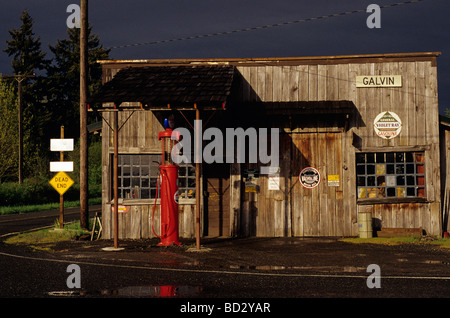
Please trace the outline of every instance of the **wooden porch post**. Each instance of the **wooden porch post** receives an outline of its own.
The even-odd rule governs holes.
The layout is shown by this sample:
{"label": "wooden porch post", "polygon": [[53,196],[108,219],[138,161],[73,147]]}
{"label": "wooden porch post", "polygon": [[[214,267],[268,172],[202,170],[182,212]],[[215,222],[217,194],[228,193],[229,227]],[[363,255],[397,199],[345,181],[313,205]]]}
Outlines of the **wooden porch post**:
{"label": "wooden porch post", "polygon": [[[200,181],[200,163],[196,161],[196,165],[195,163],[196,171],[195,169],[196,179],[196,248],[200,250],[200,199],[201,195],[200,190],[201,192]],[[198,154],[201,150],[201,140],[198,140],[200,136],[200,132],[196,128],[195,131],[195,140],[194,142],[196,146],[195,153],[193,154]],[[199,109],[196,107],[196,120],[200,120],[200,113]],[[196,127],[195,125],[194,123],[194,127]]]}
{"label": "wooden porch post", "polygon": [[118,249],[118,110],[113,112],[114,114],[113,133],[114,131],[114,161],[113,166],[114,174],[113,178],[114,186],[114,248]]}

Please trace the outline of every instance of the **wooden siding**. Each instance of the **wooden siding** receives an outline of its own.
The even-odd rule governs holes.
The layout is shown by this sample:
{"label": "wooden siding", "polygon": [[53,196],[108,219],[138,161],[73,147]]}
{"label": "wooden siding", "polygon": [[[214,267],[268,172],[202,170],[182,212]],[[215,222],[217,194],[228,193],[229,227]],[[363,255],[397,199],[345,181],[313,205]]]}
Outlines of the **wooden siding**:
{"label": "wooden siding", "polygon": [[[280,191],[267,191],[267,176],[262,175],[257,179],[258,193],[244,193],[243,169],[260,167],[256,165],[231,164],[230,181],[229,230],[229,235],[284,236],[358,236],[358,211],[370,210],[383,227],[424,228],[429,234],[440,235],[440,205],[441,199],[439,153],[439,129],[437,95],[437,72],[435,56],[405,57],[390,56],[386,59],[375,57],[364,60],[349,58],[342,60],[293,60],[280,66],[266,61],[228,62],[236,67],[242,79],[236,95],[239,102],[268,102],[345,100],[353,102],[357,110],[345,127],[339,123],[322,123],[318,121],[307,125],[300,119],[290,118],[287,113],[280,121],[273,120],[272,127],[280,127]],[[395,149],[412,150],[425,150],[426,180],[426,202],[418,202],[366,204],[358,203],[356,195],[355,153],[361,151],[395,151]],[[119,153],[156,153],[160,151],[156,133],[162,130],[162,125],[154,113],[138,111],[125,123],[119,135]],[[150,225],[153,206],[152,201],[133,205],[129,214],[122,214],[119,222],[121,237],[136,238],[154,237]],[[109,239],[112,235],[110,182],[110,155],[112,151],[112,134],[108,126],[103,123],[103,216],[105,227],[105,237]],[[396,112],[400,117],[403,124],[400,136],[389,141],[383,140],[374,134],[373,121],[376,115],[385,110]],[[356,75],[402,75],[403,84],[402,88],[356,88]],[[195,204],[180,205],[180,237],[191,237],[195,236]],[[303,189],[298,183],[298,173],[306,164],[317,167],[322,174],[322,181],[319,187],[311,190]],[[104,65],[104,80],[108,81],[119,68],[128,64]],[[330,173],[340,175],[340,187],[327,187],[327,177]],[[131,113],[121,111],[118,122],[122,124]],[[159,234],[159,220],[155,219],[155,229]],[[109,114],[103,116],[109,121]]]}
{"label": "wooden siding", "polygon": [[440,127],[440,137],[441,145],[440,143],[441,157],[441,182],[442,204],[442,230],[444,233],[450,231],[449,217],[450,203],[450,178],[449,180],[450,172],[450,127],[448,122],[443,122]]}
{"label": "wooden siding", "polygon": [[[285,131],[294,147],[290,155],[288,147],[281,151],[281,183],[290,190],[280,198],[266,189],[266,177],[259,178],[258,182],[261,192],[244,198],[243,215],[254,215],[242,219],[256,224],[243,224],[244,233],[260,236],[320,236],[324,235],[339,236],[358,236],[357,214],[360,209],[372,209],[374,217],[382,221],[382,227],[423,227],[429,234],[440,234],[439,129],[437,95],[437,73],[435,61],[399,61],[363,63],[284,66],[237,66],[243,78],[242,84],[243,100],[250,102],[318,101],[331,100],[352,100],[358,113],[350,119],[349,128],[338,135],[327,132],[340,129],[332,126],[322,127],[317,123],[316,127],[287,129],[284,122]],[[427,203],[375,204],[363,206],[357,203],[356,192],[355,153],[359,151],[392,151],[399,149],[425,149]],[[388,110],[398,113],[403,125],[400,136],[388,141],[376,136],[372,123],[377,114]],[[402,75],[404,85],[400,88],[356,88],[356,75]],[[304,166],[305,157],[309,164],[315,166],[322,172],[322,183],[318,188],[310,190],[302,189],[297,185],[299,166]],[[326,186],[328,169],[334,169],[340,176],[339,191]],[[340,149],[331,154],[328,143],[338,143]],[[361,142],[358,149],[353,146],[354,133]],[[283,200],[289,204],[279,204]]]}
{"label": "wooden siding", "polygon": [[[119,213],[119,218],[118,222],[119,226],[119,239],[132,239],[153,238],[160,235],[160,205],[157,204],[154,211],[154,204],[142,204],[129,205],[131,206],[129,211],[125,213]],[[192,221],[195,220],[195,205],[184,204],[179,206],[179,233],[180,237],[189,238],[195,237],[195,223]],[[111,208],[112,204],[104,204],[103,207],[102,221],[103,227],[103,238],[109,239],[113,237],[113,224]]]}

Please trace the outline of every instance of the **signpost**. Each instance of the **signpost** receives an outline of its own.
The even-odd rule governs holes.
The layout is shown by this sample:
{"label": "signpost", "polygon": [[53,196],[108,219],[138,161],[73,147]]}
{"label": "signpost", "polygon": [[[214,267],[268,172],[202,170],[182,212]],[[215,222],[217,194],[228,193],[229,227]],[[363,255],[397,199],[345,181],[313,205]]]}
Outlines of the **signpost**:
{"label": "signpost", "polygon": [[64,126],[61,126],[61,139],[51,139],[51,144],[50,151],[60,151],[60,162],[50,162],[50,172],[58,172],[49,182],[53,187],[60,195],[60,228],[63,229],[64,219],[64,203],[63,194],[72,186],[74,182],[65,172],[73,172],[73,162],[64,162],[64,151],[73,151],[73,139],[64,139]]}

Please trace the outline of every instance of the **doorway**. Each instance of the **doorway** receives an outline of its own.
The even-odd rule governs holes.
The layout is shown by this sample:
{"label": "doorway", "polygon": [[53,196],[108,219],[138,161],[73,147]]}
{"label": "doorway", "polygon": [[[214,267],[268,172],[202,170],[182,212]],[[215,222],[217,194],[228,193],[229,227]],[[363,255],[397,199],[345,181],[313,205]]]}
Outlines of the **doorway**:
{"label": "doorway", "polygon": [[[342,143],[341,133],[319,132],[315,133],[293,133],[291,136],[292,140],[291,193],[292,227],[292,232],[293,236],[340,236],[344,231],[343,200],[342,153],[341,152],[342,147]],[[302,185],[299,180],[299,174],[305,167],[313,167],[320,173],[320,182],[315,188],[309,188]]]}
{"label": "doorway", "polygon": [[204,163],[202,166],[204,183],[204,205],[205,209],[204,214],[204,236],[214,237],[225,236],[230,236],[230,164],[224,163],[216,163],[208,164]]}

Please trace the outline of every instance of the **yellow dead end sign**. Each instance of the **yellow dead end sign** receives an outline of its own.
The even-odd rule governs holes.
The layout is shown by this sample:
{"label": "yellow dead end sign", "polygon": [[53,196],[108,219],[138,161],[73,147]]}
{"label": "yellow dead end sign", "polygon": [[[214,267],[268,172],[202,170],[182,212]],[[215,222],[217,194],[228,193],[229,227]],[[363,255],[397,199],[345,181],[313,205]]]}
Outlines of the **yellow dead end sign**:
{"label": "yellow dead end sign", "polygon": [[61,171],[56,174],[49,182],[57,192],[61,195],[62,195],[72,186],[74,182],[66,173]]}

